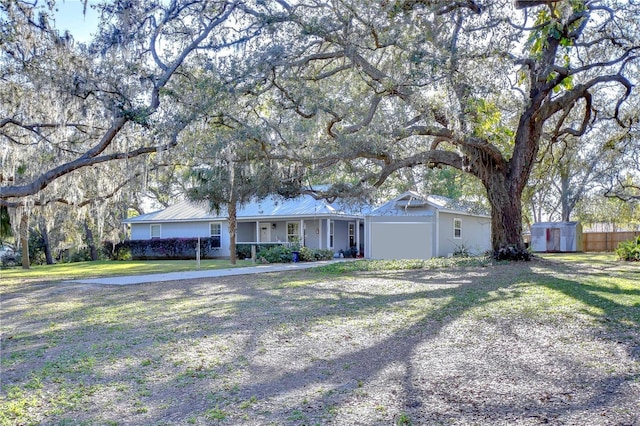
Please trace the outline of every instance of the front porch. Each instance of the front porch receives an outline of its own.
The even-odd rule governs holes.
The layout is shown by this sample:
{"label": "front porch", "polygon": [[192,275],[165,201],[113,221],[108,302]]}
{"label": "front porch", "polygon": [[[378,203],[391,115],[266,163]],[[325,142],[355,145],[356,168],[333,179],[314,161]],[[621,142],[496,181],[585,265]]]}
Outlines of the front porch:
{"label": "front porch", "polygon": [[341,250],[345,252],[355,247],[360,255],[364,252],[364,221],[358,218],[348,218],[342,219],[322,218],[286,219],[266,218],[262,220],[238,220],[237,227],[237,244],[280,243],[298,243],[303,246],[313,249],[329,249],[337,253]]}

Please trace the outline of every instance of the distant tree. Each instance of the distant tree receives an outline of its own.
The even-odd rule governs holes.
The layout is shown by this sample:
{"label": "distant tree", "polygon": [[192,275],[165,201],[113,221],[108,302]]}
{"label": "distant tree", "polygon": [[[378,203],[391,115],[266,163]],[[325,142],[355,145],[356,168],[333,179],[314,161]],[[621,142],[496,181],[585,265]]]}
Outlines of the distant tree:
{"label": "distant tree", "polygon": [[607,144],[610,147],[612,155],[616,159],[615,166],[610,168],[605,171],[603,179],[601,179],[601,187],[605,196],[612,198],[618,198],[623,201],[636,202],[640,201],[640,99],[636,99],[635,110],[635,116],[633,119],[632,124],[624,134],[620,135],[612,135]]}

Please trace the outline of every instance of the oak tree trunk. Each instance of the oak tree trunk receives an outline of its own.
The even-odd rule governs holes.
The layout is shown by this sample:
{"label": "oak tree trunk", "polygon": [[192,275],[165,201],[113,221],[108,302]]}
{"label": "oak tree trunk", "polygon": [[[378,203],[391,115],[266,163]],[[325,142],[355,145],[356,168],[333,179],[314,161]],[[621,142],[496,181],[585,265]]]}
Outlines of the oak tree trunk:
{"label": "oak tree trunk", "polygon": [[521,194],[502,173],[494,171],[484,183],[491,206],[491,217],[492,253],[494,258],[507,260],[530,260],[530,255],[522,237],[522,213]]}
{"label": "oak tree trunk", "polygon": [[97,250],[95,244],[94,237],[89,225],[86,220],[84,223],[85,235],[86,242],[88,247],[90,251],[90,257],[92,261],[97,261],[98,259],[98,255]]}
{"label": "oak tree trunk", "polygon": [[45,254],[46,264],[51,265],[54,263],[53,260],[48,232],[46,224],[44,223],[44,219],[41,219],[39,227]]}
{"label": "oak tree trunk", "polygon": [[237,209],[237,201],[233,195],[228,205],[229,225],[229,230],[230,242],[229,246],[230,254],[230,263],[235,266],[236,262],[236,229],[237,223],[236,219]]}

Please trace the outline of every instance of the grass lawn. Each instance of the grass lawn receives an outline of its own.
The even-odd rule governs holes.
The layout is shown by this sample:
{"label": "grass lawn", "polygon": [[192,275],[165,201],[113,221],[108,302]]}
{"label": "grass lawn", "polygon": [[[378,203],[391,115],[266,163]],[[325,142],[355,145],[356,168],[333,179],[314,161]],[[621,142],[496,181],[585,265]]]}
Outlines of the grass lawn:
{"label": "grass lawn", "polygon": [[525,425],[549,424],[640,425],[640,264],[619,262],[606,255],[544,255],[531,262],[505,263],[447,260],[427,262],[348,262],[307,270],[117,287],[20,280],[0,288],[0,344],[1,354],[0,425],[34,424],[95,425],[179,424],[184,425],[379,425],[484,424]]}
{"label": "grass lawn", "polygon": [[[10,285],[25,282],[43,282],[55,280],[62,280],[103,277],[186,271],[196,270],[196,260],[149,260],[147,261],[105,261],[66,263],[51,265],[35,265],[27,270],[17,267],[0,270],[0,285]],[[253,266],[250,260],[238,260],[236,266],[232,266],[228,260],[221,260],[203,259],[200,266],[201,270]]]}

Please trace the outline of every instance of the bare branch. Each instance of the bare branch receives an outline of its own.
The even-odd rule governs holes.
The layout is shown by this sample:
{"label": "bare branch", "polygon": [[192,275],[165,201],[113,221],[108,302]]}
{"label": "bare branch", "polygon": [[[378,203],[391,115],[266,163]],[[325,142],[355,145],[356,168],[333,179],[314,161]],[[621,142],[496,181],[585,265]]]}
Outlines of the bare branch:
{"label": "bare branch", "polygon": [[543,121],[549,118],[558,112],[566,108],[566,106],[575,103],[578,99],[587,97],[589,89],[599,84],[614,82],[618,83],[625,88],[625,94],[621,96],[616,105],[615,112],[616,119],[622,125],[619,120],[619,109],[622,103],[628,98],[631,93],[633,86],[627,78],[619,74],[613,75],[602,75],[594,78],[586,83],[578,85],[561,96],[543,105],[540,109],[539,116]]}
{"label": "bare branch", "polygon": [[378,106],[382,98],[376,94],[372,99],[368,114],[361,122],[352,126],[345,127],[341,133],[347,134],[351,134],[355,133],[359,131],[370,124],[374,116]]}
{"label": "bare branch", "polygon": [[[443,164],[458,169],[462,169],[463,162],[461,157],[454,152],[441,150],[430,150],[425,152],[421,152],[386,165],[380,172],[375,174],[376,180],[373,186],[380,187],[392,174],[401,169],[418,165],[428,165],[435,166]],[[371,179],[371,177],[365,177],[363,180]]]}

